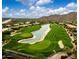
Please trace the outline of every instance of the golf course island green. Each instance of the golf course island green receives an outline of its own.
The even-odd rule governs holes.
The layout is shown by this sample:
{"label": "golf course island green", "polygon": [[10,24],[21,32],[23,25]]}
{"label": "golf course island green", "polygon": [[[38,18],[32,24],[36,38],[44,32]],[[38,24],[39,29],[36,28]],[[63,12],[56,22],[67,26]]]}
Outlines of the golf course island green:
{"label": "golf course island green", "polygon": [[[53,23],[55,24],[50,24],[50,27],[51,29],[46,36],[43,41],[38,42],[34,44],[24,43],[18,43],[18,40],[20,40],[24,38],[34,37],[33,36],[31,32],[38,30],[41,28],[41,25],[36,25],[28,27],[23,28],[22,30],[18,31],[18,33],[21,32],[20,34],[17,34],[11,38],[11,41],[2,48],[6,49],[10,49],[11,50],[20,52],[33,55],[41,57],[45,56],[43,57],[48,57],[50,55],[56,53],[54,52],[64,51],[69,48],[70,48],[74,47],[72,46],[70,37],[69,37],[64,28],[64,27],[58,24],[57,24]],[[58,44],[59,41],[63,43],[62,44],[58,45],[60,44]],[[61,48],[60,45],[63,46],[61,45],[63,44],[64,48]]]}

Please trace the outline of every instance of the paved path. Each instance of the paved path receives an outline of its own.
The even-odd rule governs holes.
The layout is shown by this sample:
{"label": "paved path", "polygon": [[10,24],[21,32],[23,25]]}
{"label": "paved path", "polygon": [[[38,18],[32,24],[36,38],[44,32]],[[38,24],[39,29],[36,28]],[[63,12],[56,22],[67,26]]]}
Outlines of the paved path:
{"label": "paved path", "polygon": [[12,54],[24,56],[31,57],[35,57],[35,56],[28,54],[18,52],[11,50],[5,49],[5,51],[11,53]]}

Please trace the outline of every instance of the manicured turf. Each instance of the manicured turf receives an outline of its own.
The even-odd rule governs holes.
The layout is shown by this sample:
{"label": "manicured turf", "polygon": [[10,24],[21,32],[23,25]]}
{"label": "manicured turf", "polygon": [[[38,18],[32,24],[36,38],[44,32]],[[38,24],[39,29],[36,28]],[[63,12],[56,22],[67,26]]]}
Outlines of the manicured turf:
{"label": "manicured turf", "polygon": [[[5,46],[4,47],[4,48],[9,49],[16,50],[14,51],[19,51],[25,53],[27,53],[35,55],[40,55],[40,54],[44,56],[48,56],[53,53],[54,53],[54,49],[57,53],[59,51],[66,50],[68,48],[72,48],[71,40],[65,30],[61,25],[57,24],[51,24],[50,28],[51,26],[51,28],[50,32],[49,32],[43,41],[37,43],[30,45],[32,44],[25,44],[17,43],[18,38],[17,40],[15,37],[13,37],[11,42]],[[24,38],[26,34],[25,33],[31,33],[33,31],[37,30],[37,29],[41,27],[39,26],[33,26],[31,27],[22,29],[21,32],[24,32],[24,34],[20,35],[23,37],[24,35]],[[61,49],[58,44],[59,39],[60,41],[61,39],[65,47],[64,49]],[[30,34],[28,34],[28,35],[29,35]],[[14,45],[14,43],[15,43],[15,44]]]}
{"label": "manicured turf", "polygon": [[32,26],[26,27],[18,31],[19,34],[14,35],[16,36],[11,37],[16,40],[17,38],[17,40],[29,38],[33,36],[31,32],[37,30],[41,28],[41,26],[39,25],[36,25]]}

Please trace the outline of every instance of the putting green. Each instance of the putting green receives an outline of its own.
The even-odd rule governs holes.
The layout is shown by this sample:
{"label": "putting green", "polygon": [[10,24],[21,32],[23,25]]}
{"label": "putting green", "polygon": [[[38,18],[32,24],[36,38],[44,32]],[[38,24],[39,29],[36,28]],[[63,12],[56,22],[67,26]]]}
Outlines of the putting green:
{"label": "putting green", "polygon": [[20,36],[24,38],[31,37],[32,37],[32,33],[22,33]]}
{"label": "putting green", "polygon": [[51,43],[49,40],[45,40],[40,42],[29,46],[29,50],[30,49],[32,48],[32,52],[34,49],[35,51],[39,51],[45,49],[49,46],[50,46],[50,42]]}

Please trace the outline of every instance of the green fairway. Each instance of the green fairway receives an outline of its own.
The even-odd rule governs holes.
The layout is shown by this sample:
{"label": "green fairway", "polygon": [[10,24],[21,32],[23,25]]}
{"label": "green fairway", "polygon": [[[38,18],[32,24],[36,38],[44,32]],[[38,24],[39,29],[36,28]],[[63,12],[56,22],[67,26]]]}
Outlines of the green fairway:
{"label": "green fairway", "polygon": [[[33,37],[32,33],[31,32],[39,29],[42,27],[40,25],[29,26],[29,27],[26,27],[20,30],[19,29],[17,33],[19,33],[19,34],[17,34],[11,38],[15,39],[15,40],[26,39],[27,38]],[[19,33],[20,32],[20,33]]]}
{"label": "green fairway", "polygon": [[[34,26],[27,27],[22,29],[23,30],[17,31],[22,33],[18,34],[11,38],[12,39],[11,42],[4,46],[3,48],[7,49],[11,49],[12,50],[21,52],[35,55],[39,55],[40,54],[44,56],[48,56],[53,53],[55,52],[53,51],[59,52],[57,51],[62,51],[63,49],[63,51],[69,48],[72,48],[71,40],[65,30],[61,25],[57,24],[52,24],[50,25],[51,29],[50,32],[49,32],[43,41],[33,44],[28,44],[18,43],[17,41],[22,38],[26,38],[27,36],[27,38],[32,36],[31,32],[36,30],[40,29],[41,26],[38,25]],[[61,39],[63,43],[65,47],[66,48],[61,49],[58,44],[58,40],[59,42]]]}

